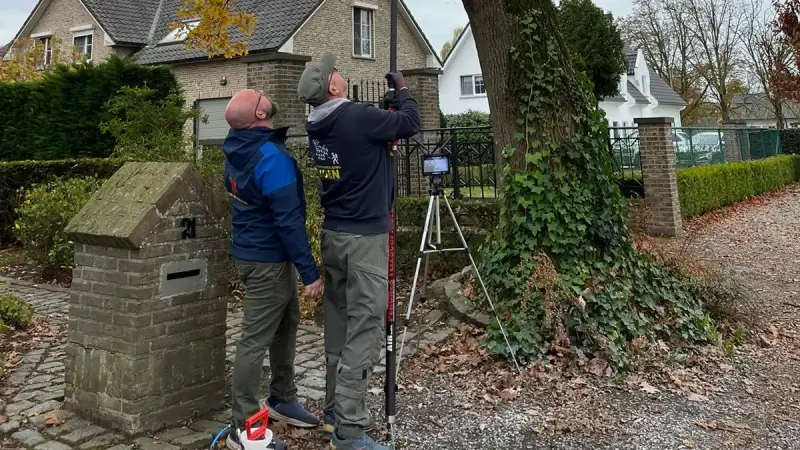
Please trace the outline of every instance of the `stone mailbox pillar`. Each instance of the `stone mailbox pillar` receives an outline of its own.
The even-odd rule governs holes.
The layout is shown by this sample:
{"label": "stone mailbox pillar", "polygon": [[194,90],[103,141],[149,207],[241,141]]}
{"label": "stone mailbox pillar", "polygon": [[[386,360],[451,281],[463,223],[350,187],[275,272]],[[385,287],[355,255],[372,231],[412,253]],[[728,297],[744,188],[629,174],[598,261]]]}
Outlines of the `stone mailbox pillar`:
{"label": "stone mailbox pillar", "polygon": [[226,389],[225,374],[226,309],[228,290],[228,235],[223,224],[226,209],[222,201],[203,185],[202,177],[188,164],[172,163],[127,163],[107,181],[70,223],[66,231],[75,244],[75,265],[69,311],[65,399],[66,407],[83,417],[127,434],[153,431],[222,407]]}

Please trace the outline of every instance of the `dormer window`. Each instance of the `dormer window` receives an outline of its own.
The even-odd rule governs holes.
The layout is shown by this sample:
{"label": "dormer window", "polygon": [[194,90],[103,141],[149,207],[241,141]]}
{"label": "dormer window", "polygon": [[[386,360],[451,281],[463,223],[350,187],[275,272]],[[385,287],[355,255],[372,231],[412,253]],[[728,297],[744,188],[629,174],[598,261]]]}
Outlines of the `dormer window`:
{"label": "dormer window", "polygon": [[173,30],[162,39],[157,45],[164,45],[183,42],[187,39],[188,33],[199,25],[200,21],[199,19],[195,20],[185,21],[184,23],[189,30],[188,31],[184,28],[177,28]]}

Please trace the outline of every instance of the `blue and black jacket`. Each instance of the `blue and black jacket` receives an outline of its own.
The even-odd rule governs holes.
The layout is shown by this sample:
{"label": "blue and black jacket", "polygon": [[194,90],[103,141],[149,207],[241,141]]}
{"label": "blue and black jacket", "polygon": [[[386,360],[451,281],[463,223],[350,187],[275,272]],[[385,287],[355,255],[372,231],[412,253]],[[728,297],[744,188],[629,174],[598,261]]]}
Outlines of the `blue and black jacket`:
{"label": "blue and black jacket", "polygon": [[225,156],[225,184],[232,207],[232,237],[231,256],[244,261],[273,263],[291,261],[297,269],[304,285],[309,285],[320,277],[311,251],[305,226],[306,218],[306,208],[302,174],[294,158],[285,146],[288,127],[274,129],[260,127],[244,130],[231,130],[222,145]]}

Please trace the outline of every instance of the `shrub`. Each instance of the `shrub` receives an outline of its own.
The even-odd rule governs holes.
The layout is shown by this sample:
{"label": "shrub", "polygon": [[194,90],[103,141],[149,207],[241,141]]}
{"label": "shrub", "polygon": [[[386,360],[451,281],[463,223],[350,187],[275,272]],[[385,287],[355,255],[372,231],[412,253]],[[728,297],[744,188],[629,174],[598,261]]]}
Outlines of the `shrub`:
{"label": "shrub", "polygon": [[93,176],[84,178],[74,178],[52,182],[32,188],[24,193],[24,202],[17,210],[19,218],[15,223],[15,234],[21,243],[27,256],[35,262],[47,267],[68,267],[72,265],[74,252],[73,244],[63,232],[67,224],[80,210],[100,186],[102,182]]}
{"label": "shrub", "polygon": [[184,99],[177,90],[164,97],[157,91],[148,87],[132,87],[124,86],[117,95],[111,98],[104,106],[108,119],[101,123],[99,127],[102,132],[110,135],[116,140],[112,156],[127,161],[168,162],[195,162],[193,151],[187,151],[192,145],[193,135],[184,133],[184,127],[187,122],[198,117],[199,113],[196,108],[184,109]]}
{"label": "shrub", "polygon": [[800,156],[792,155],[790,156],[779,156],[753,161],[686,168],[677,170],[678,188],[683,218],[690,218],[770,191],[790,184],[800,179]]}
{"label": "shrub", "polygon": [[112,56],[102,64],[82,64],[74,66],[56,67],[46,73],[41,80],[23,83],[0,83],[0,161],[33,160],[48,160],[93,157],[108,157],[115,146],[114,138],[110,135],[101,133],[97,125],[108,116],[103,106],[125,86],[147,86],[158,93],[158,98],[166,98],[180,89],[177,80],[169,68],[142,66],[123,58]]}
{"label": "shrub", "polygon": [[111,176],[121,165],[121,161],[113,159],[81,159],[77,160],[29,161],[0,162],[0,243],[8,243],[14,240],[13,227],[17,216],[15,211],[19,204],[19,191],[24,188],[30,189],[38,185],[62,179],[85,176],[95,176],[101,179],[105,179]]}
{"label": "shrub", "polygon": [[469,110],[462,113],[456,114],[449,114],[444,116],[446,123],[446,127],[452,128],[469,127],[487,127],[491,126],[490,114],[473,110]]}
{"label": "shrub", "polygon": [[794,128],[781,130],[779,135],[781,150],[783,154],[800,154],[800,129]]}
{"label": "shrub", "polygon": [[33,315],[33,311],[28,304],[18,297],[7,293],[0,293],[0,333],[7,331],[11,328],[25,328],[29,325]]}

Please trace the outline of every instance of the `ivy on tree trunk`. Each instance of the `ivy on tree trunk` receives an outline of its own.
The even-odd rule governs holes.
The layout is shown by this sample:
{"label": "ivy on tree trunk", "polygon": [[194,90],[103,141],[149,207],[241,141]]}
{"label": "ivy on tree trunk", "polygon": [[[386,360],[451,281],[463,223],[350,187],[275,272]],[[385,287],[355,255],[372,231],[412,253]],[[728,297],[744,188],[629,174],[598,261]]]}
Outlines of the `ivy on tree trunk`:
{"label": "ivy on tree trunk", "polygon": [[[698,287],[636,252],[625,224],[627,205],[615,183],[607,141],[608,125],[593,95],[588,78],[572,68],[571,55],[557,29],[555,7],[550,0],[463,0],[475,39],[488,96],[495,139],[503,152],[497,158],[502,170],[503,185],[499,225],[484,244],[482,270],[500,304],[500,314],[509,329],[513,347],[522,359],[535,359],[553,347],[575,347],[600,350],[618,366],[626,364],[631,342],[641,342],[657,337],[678,337],[687,341],[708,341],[716,333],[702,307]],[[489,347],[493,352],[509,355],[496,326],[489,329]]]}

